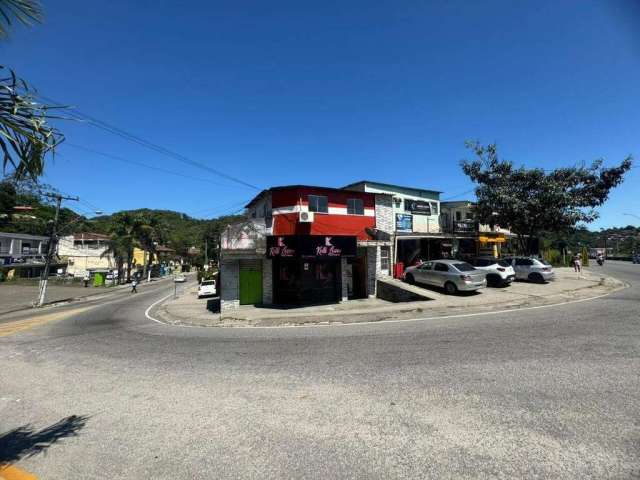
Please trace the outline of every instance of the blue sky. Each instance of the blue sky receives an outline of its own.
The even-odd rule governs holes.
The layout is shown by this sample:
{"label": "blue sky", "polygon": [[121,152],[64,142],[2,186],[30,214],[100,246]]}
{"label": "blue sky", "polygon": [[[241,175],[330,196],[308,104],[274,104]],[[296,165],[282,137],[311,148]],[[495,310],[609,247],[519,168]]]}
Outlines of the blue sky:
{"label": "blue sky", "polygon": [[[40,93],[164,147],[259,187],[295,183],[341,186],[364,178],[441,190],[444,198],[467,199],[472,185],[460,171],[459,160],[469,157],[463,141],[497,142],[503,156],[516,162],[549,169],[604,157],[606,164],[617,163],[630,153],[640,159],[640,7],[635,0],[387,2],[303,2],[129,1],[45,0],[45,24],[15,31],[9,42],[0,43],[3,62],[37,87]],[[83,199],[77,210],[89,212],[94,206],[106,211],[144,207],[171,209],[206,218],[235,210],[256,192],[80,122],[69,121],[59,124],[69,140],[46,170],[45,181]],[[591,228],[640,223],[622,212],[640,214],[640,169],[635,168],[612,196]],[[117,161],[71,147],[71,143],[192,177],[186,178]]]}

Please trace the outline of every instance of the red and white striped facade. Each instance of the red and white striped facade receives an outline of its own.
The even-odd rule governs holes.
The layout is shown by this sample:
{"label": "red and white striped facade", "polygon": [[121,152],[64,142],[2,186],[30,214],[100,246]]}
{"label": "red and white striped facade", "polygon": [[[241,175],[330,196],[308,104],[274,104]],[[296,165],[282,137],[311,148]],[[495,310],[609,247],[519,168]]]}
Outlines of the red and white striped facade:
{"label": "red and white striped facade", "polygon": [[[258,218],[272,218],[272,235],[351,235],[356,236],[361,240],[370,239],[365,228],[375,228],[376,224],[375,211],[375,194],[369,193],[334,189],[330,188],[305,186],[290,186],[286,187],[276,187],[262,192],[247,205],[247,212],[249,217]],[[328,201],[328,213],[314,212],[314,218],[312,222],[300,222],[300,212],[309,212],[309,195],[326,196]],[[362,215],[347,213],[347,204],[349,199],[357,199],[362,200],[364,210]]]}

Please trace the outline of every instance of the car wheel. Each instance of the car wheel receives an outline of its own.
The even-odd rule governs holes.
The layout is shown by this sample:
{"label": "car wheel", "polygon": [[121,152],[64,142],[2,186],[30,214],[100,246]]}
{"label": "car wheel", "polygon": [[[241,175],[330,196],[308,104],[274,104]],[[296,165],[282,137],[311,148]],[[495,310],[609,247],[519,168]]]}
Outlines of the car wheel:
{"label": "car wheel", "polygon": [[455,284],[451,282],[446,282],[444,286],[445,292],[448,295],[453,295],[457,293],[457,288]]}
{"label": "car wheel", "polygon": [[530,281],[537,283],[545,283],[545,281],[542,275],[538,273],[531,273],[528,278],[529,278]]}
{"label": "car wheel", "polygon": [[413,275],[412,274],[408,274],[405,276],[405,280],[408,284],[413,285],[415,284],[415,279]]}

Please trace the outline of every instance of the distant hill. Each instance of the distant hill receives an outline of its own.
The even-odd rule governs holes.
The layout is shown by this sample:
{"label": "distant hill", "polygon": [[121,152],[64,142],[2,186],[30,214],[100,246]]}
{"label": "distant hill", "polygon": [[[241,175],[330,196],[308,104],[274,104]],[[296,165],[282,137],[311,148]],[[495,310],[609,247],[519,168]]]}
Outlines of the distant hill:
{"label": "distant hill", "polygon": [[[208,256],[215,259],[215,248],[222,230],[230,223],[243,217],[236,215],[231,215],[210,219],[196,219],[180,212],[145,208],[127,211],[133,214],[156,220],[162,227],[165,238],[163,242],[181,255],[186,255],[189,247],[196,247],[203,251],[206,237],[208,240]],[[0,182],[0,231],[26,233],[38,235],[48,235],[55,215],[55,206],[36,193],[36,189],[31,185],[21,186],[17,189],[8,182]],[[90,232],[109,234],[114,217],[118,212],[89,219],[67,208],[62,208],[60,212],[59,227],[59,235],[68,235],[73,233]],[[18,211],[15,206],[27,207]]]}

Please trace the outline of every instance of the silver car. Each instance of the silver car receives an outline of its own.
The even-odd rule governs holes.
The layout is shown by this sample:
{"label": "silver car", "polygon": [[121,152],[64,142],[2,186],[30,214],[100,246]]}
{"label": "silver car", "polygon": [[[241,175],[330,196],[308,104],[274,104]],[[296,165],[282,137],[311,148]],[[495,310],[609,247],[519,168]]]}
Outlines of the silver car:
{"label": "silver car", "polygon": [[418,266],[409,267],[405,272],[405,281],[410,284],[419,283],[443,288],[447,294],[454,294],[459,291],[473,291],[486,287],[486,272],[476,269],[468,263],[458,260],[448,260],[443,260],[427,261]]}
{"label": "silver car", "polygon": [[518,280],[526,280],[538,283],[544,283],[553,280],[555,276],[552,266],[545,261],[530,257],[512,257],[503,259],[512,265],[515,271],[517,281]]}

